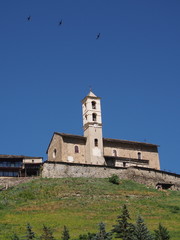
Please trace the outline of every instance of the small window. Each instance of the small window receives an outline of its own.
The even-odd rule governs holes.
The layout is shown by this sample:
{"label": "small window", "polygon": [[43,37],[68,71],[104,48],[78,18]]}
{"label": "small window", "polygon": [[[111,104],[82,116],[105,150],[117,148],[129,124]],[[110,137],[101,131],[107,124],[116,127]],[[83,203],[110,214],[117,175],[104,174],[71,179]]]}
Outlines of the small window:
{"label": "small window", "polygon": [[32,163],[34,163],[34,160],[32,160]]}
{"label": "small window", "polygon": [[117,156],[117,152],[114,148],[113,152],[113,156]]}
{"label": "small window", "polygon": [[98,144],[98,139],[94,139],[94,144],[97,148]]}
{"label": "small window", "polygon": [[58,150],[54,149],[53,154],[53,158],[57,157],[56,156],[57,151]]}
{"label": "small window", "polygon": [[93,113],[92,115],[92,119],[93,121],[97,121],[97,114]]}
{"label": "small window", "polygon": [[96,102],[94,101],[90,102],[92,103],[92,109],[96,109]]}
{"label": "small window", "polygon": [[75,149],[75,153],[79,153],[79,148],[76,144]]}
{"label": "small window", "polygon": [[123,167],[126,167],[126,162],[123,162]]}
{"label": "small window", "polygon": [[85,115],[85,119],[87,120],[87,115]]}
{"label": "small window", "polygon": [[141,152],[138,152],[138,159],[141,159]]}

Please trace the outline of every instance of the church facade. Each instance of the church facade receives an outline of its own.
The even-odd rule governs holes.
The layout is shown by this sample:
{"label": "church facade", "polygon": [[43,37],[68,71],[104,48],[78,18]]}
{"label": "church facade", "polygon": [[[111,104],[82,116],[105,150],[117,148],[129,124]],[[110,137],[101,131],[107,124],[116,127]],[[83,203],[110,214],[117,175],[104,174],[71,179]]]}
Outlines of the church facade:
{"label": "church facade", "polygon": [[83,126],[84,132],[84,136],[68,134],[56,132],[53,135],[47,150],[48,158],[47,162],[57,162],[72,163],[109,166],[116,167],[125,167],[135,166],[139,167],[150,168],[160,170],[160,166],[158,150],[158,145],[148,143],[107,138],[103,138],[102,131],[101,103],[101,99],[95,95],[91,90],[90,92],[82,101]]}

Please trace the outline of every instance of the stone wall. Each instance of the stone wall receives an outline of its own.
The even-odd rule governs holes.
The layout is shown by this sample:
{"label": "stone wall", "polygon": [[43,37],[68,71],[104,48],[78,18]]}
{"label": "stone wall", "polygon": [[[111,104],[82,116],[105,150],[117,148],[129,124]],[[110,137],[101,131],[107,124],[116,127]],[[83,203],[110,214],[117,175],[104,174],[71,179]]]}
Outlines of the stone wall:
{"label": "stone wall", "polygon": [[83,177],[104,178],[108,178],[114,174],[118,175],[120,179],[130,179],[140,183],[155,187],[159,184],[167,184],[172,185],[171,189],[180,190],[180,175],[152,169],[146,168],[135,167],[123,168],[112,167],[92,165],[82,164],[66,163],[58,162],[60,163],[54,162],[44,162],[43,168],[42,177],[53,178],[76,177]]}

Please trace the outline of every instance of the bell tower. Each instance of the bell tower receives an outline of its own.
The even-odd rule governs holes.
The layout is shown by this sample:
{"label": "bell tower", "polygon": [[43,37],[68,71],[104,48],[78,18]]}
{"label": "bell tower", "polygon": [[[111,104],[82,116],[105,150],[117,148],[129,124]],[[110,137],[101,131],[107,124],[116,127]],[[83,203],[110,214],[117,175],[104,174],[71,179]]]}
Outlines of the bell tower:
{"label": "bell tower", "polygon": [[86,153],[85,160],[87,164],[104,165],[105,161],[103,155],[103,149],[102,128],[101,107],[100,98],[95,95],[91,90],[88,95],[82,100],[83,123],[84,135],[87,139],[86,144]]}

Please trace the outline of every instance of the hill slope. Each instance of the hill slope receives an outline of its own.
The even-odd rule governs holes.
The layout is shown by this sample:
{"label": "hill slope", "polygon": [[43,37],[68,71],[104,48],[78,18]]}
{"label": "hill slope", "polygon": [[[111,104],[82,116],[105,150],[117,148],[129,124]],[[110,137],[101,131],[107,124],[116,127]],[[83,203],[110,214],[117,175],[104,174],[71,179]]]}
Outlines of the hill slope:
{"label": "hill slope", "polygon": [[4,240],[9,238],[14,232],[24,236],[26,223],[30,223],[36,233],[40,234],[43,224],[52,227],[55,236],[60,239],[62,231],[64,225],[66,225],[70,231],[70,235],[74,238],[80,234],[97,231],[97,224],[102,221],[106,223],[107,229],[110,230],[113,224],[115,224],[117,215],[121,212],[122,205],[126,204],[129,210],[133,223],[139,213],[144,218],[145,222],[150,230],[155,230],[160,222],[167,227],[170,232],[172,239],[176,240],[180,239],[180,193],[171,191],[159,191],[131,181],[121,181],[120,185],[116,185],[109,183],[108,179],[71,178],[65,179],[37,179],[11,188],[5,191],[0,192],[0,239]]}

